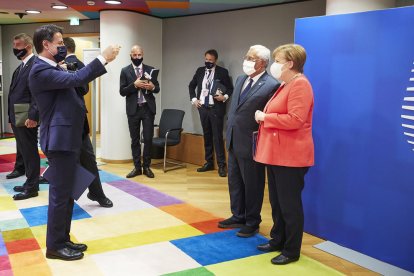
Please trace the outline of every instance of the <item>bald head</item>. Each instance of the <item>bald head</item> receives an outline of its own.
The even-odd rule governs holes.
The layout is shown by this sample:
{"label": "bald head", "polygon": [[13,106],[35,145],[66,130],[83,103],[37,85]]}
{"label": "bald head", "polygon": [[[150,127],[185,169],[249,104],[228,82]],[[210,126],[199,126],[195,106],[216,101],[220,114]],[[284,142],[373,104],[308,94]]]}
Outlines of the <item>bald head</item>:
{"label": "bald head", "polygon": [[142,47],[138,45],[134,45],[133,47],[132,45],[131,52],[131,57],[135,58],[139,58],[143,57],[143,51]]}

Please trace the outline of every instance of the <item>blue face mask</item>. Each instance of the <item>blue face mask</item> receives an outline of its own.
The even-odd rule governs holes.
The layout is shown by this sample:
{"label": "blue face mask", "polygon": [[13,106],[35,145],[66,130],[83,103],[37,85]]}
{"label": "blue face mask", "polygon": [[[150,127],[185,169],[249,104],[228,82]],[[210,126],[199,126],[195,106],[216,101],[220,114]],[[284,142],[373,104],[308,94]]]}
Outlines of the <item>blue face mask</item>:
{"label": "blue face mask", "polygon": [[[53,57],[57,63],[61,62],[62,61],[66,58],[67,52],[66,46],[62,45],[64,46],[57,46],[57,52]],[[52,54],[50,51],[48,52]]]}

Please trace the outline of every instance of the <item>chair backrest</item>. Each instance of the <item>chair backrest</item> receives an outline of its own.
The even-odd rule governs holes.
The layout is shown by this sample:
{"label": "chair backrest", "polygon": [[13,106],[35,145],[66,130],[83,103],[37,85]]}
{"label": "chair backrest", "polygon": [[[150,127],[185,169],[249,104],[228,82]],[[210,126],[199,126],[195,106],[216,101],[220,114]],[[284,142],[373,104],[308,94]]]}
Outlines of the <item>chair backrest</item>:
{"label": "chair backrest", "polygon": [[[159,136],[160,138],[164,138],[166,134],[169,129],[181,129],[182,127],[183,118],[185,113],[183,110],[171,109],[164,109],[162,112],[159,125]],[[180,135],[181,131],[174,131],[169,133],[168,139],[176,140],[180,141]]]}

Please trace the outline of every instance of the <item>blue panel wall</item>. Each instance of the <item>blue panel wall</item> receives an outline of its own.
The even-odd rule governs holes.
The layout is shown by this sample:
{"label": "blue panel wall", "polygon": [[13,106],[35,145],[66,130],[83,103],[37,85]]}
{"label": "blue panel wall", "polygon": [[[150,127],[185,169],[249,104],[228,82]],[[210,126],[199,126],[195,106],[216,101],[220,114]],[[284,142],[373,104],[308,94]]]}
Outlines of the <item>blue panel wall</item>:
{"label": "blue panel wall", "polygon": [[309,171],[303,195],[305,210],[305,231],[337,243],[386,262],[414,272],[414,146],[406,140],[414,141],[414,137],[409,136],[414,130],[402,124],[414,125],[414,120],[402,118],[401,115],[414,116],[414,111],[403,109],[402,106],[414,106],[414,92],[406,88],[414,86],[414,7],[378,11],[300,19],[296,19],[295,41],[306,48],[309,57],[304,71],[313,85],[315,95],[314,132],[316,166]]}

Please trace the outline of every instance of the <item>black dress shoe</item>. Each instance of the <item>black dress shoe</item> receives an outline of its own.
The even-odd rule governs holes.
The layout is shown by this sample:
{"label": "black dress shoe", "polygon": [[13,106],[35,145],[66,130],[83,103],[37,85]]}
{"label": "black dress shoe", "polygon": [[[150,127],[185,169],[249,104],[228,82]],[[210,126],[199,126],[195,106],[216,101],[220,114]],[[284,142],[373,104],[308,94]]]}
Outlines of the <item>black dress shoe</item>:
{"label": "black dress shoe", "polygon": [[65,243],[66,247],[77,251],[82,252],[87,250],[87,246],[86,244],[78,243],[74,243],[71,241],[69,241]]}
{"label": "black dress shoe", "polygon": [[36,197],[38,196],[38,192],[36,191],[31,191],[25,190],[22,192],[14,195],[13,198],[15,200],[24,200],[32,197]]}
{"label": "black dress shoe", "polygon": [[125,177],[130,178],[143,174],[142,173],[142,172],[141,168],[137,169],[139,168],[135,168]]}
{"label": "black dress shoe", "polygon": [[63,248],[55,251],[47,249],[46,254],[46,258],[53,259],[58,259],[68,261],[82,259],[84,255],[82,252],[66,247]]}
{"label": "black dress shoe", "polygon": [[8,179],[11,179],[19,177],[25,175],[25,172],[21,172],[17,170],[13,170],[10,174],[6,175],[7,180]]}
{"label": "black dress shoe", "polygon": [[259,232],[259,228],[258,226],[252,227],[254,226],[244,225],[239,231],[236,235],[239,237],[242,237],[247,238],[252,236]]}
{"label": "black dress shoe", "polygon": [[16,186],[12,188],[14,189],[13,190],[16,192],[23,192],[24,190],[24,186]]}
{"label": "black dress shoe", "polygon": [[148,167],[144,167],[143,170],[143,174],[147,176],[149,178],[154,178],[154,174],[150,168]]}
{"label": "black dress shoe", "polygon": [[280,246],[273,246],[269,243],[265,243],[265,244],[258,245],[257,248],[259,250],[263,252],[268,252],[281,251],[282,249],[282,247]]}
{"label": "black dress shoe", "polygon": [[219,176],[221,177],[225,177],[227,176],[226,169],[224,166],[220,166],[222,167],[219,167],[218,172]]}
{"label": "black dress shoe", "polygon": [[197,169],[197,172],[204,172],[214,170],[214,165],[209,163],[205,163],[202,167]]}
{"label": "black dress shoe", "polygon": [[244,226],[245,222],[243,221],[238,221],[231,217],[231,218],[226,219],[222,221],[218,222],[218,227],[221,228],[240,228]]}
{"label": "black dress shoe", "polygon": [[39,176],[39,184],[48,184],[49,183],[48,180],[46,180],[43,176]]}
{"label": "black dress shoe", "polygon": [[299,257],[289,257],[285,256],[282,254],[279,255],[271,259],[272,264],[279,265],[284,265],[289,263],[294,262],[299,260]]}
{"label": "black dress shoe", "polygon": [[102,207],[109,208],[113,207],[113,203],[110,199],[106,197],[100,198],[98,198],[94,196],[88,192],[87,196],[90,200],[95,201],[97,201],[100,205]]}

